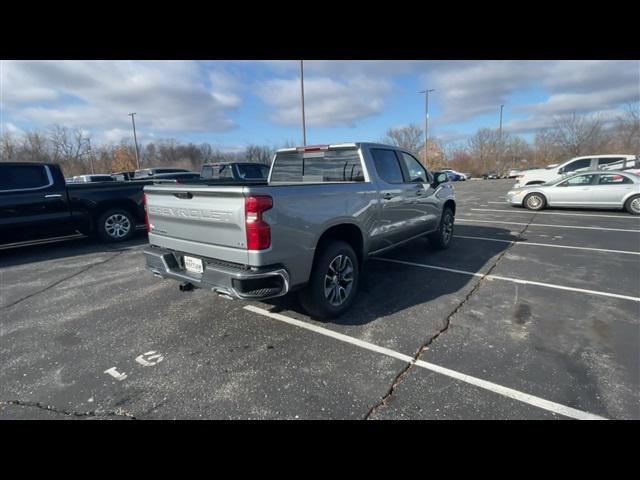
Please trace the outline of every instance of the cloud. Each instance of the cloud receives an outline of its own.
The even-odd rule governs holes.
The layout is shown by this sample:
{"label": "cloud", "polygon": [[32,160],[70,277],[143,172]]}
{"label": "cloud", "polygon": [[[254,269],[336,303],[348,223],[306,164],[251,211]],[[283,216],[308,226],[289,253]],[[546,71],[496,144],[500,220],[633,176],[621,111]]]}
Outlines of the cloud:
{"label": "cloud", "polygon": [[167,62],[95,61],[2,61],[2,106],[14,118],[42,125],[57,123],[70,127],[106,130],[124,128],[130,121],[129,112],[137,112],[136,123],[142,129],[177,132],[224,132],[236,127],[228,113],[240,105],[242,99],[236,94],[237,87],[232,78],[216,71],[205,74],[196,62]]}
{"label": "cloud", "polygon": [[[385,97],[391,89],[391,83],[386,80],[370,79],[363,76],[357,76],[344,80],[337,80],[326,77],[305,77],[305,109],[306,121],[309,126],[330,127],[337,127],[342,126],[351,127],[355,126],[357,120],[380,113],[383,109]],[[275,109],[270,118],[277,123],[285,125],[299,125],[301,117],[300,80],[295,79],[276,79],[268,81],[260,87],[258,93],[262,100]]]}
{"label": "cloud", "polygon": [[594,112],[619,107],[626,103],[640,100],[640,63],[633,61],[475,61],[471,62],[450,62],[426,75],[426,82],[436,87],[437,99],[443,111],[438,119],[438,124],[449,124],[467,121],[481,115],[498,112],[500,104],[509,104],[513,95],[526,93],[532,89],[542,89],[548,92],[548,98],[540,102],[519,104],[513,110],[531,115],[525,120],[514,121],[507,125],[531,126],[548,125],[553,116],[575,112],[579,113]]}

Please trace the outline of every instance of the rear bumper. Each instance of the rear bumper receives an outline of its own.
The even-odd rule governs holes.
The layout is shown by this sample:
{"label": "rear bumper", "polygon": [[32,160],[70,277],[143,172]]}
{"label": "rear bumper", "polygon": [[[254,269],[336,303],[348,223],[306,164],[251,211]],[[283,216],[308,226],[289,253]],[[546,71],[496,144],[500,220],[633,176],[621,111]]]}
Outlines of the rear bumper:
{"label": "rear bumper", "polygon": [[289,273],[283,267],[248,267],[222,262],[212,259],[195,256],[203,261],[204,270],[202,274],[192,273],[185,270],[183,266],[183,253],[159,247],[149,246],[143,251],[146,261],[146,266],[154,275],[164,278],[168,278],[183,282],[188,282],[199,288],[205,288],[240,299],[265,299],[285,295],[290,289]]}

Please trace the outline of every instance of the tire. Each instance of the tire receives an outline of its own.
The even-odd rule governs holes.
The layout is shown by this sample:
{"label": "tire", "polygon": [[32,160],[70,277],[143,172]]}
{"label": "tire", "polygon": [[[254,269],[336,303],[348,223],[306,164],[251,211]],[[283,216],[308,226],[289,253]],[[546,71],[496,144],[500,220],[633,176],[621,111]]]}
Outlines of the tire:
{"label": "tire", "polygon": [[128,240],[134,235],[136,226],[134,218],[132,214],[126,210],[117,208],[108,210],[99,217],[96,224],[96,232],[100,240],[107,242],[119,242]]}
{"label": "tire", "polygon": [[299,301],[306,312],[313,317],[320,319],[334,318],[342,314],[352,305],[358,290],[360,267],[357,257],[353,249],[348,243],[341,241],[331,241],[319,253],[312,270],[308,284],[299,294]]}
{"label": "tire", "polygon": [[633,215],[640,215],[640,195],[635,195],[631,197],[625,202],[625,209],[630,213]]}
{"label": "tire", "polygon": [[444,208],[438,228],[434,233],[429,234],[428,239],[431,245],[438,250],[443,250],[449,248],[453,235],[454,222],[455,218],[452,210],[449,206]]}
{"label": "tire", "polygon": [[543,194],[537,193],[531,193],[526,196],[523,200],[523,206],[529,210],[538,211],[544,209],[546,206],[546,199]]}

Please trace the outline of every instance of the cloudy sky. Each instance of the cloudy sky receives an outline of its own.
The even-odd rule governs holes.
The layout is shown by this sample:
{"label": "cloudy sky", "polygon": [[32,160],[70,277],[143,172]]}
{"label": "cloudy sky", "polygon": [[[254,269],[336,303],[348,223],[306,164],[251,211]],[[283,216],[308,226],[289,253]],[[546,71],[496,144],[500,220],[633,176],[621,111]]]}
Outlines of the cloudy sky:
{"label": "cloudy sky", "polygon": [[[89,131],[97,141],[118,141],[131,138],[130,112],[136,112],[136,123],[140,142],[172,137],[185,142],[208,142],[228,150],[239,149],[250,143],[282,144],[287,141],[301,142],[299,62],[293,61],[0,61],[0,125],[3,131],[21,132],[57,124]],[[504,129],[529,136],[538,128],[550,125],[557,116],[598,111],[604,118],[613,118],[630,103],[640,101],[640,61],[306,61],[305,66],[305,88],[308,143],[379,140],[388,128],[424,122],[424,96],[417,93],[426,87],[435,89],[430,98],[430,135],[449,140],[464,139],[480,127],[498,127],[500,104],[504,104]]]}

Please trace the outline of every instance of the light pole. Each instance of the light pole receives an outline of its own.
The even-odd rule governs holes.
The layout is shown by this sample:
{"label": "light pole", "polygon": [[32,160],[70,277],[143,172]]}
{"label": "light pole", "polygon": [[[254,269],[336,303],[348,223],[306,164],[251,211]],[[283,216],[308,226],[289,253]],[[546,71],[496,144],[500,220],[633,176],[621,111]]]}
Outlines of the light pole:
{"label": "light pole", "polygon": [[303,141],[303,146],[306,146],[306,134],[305,115],[305,111],[304,88],[304,81],[303,64],[303,60],[300,60],[300,77],[301,93],[302,115],[302,119]]}
{"label": "light pole", "polygon": [[139,171],[140,167],[139,156],[137,140],[135,124],[134,116],[137,114],[134,112],[127,115],[131,116],[132,120],[134,139],[135,146],[136,160],[137,168]]}
{"label": "light pole", "polygon": [[497,167],[499,170],[500,166],[502,149],[502,129],[503,109],[504,105],[500,105],[500,116],[499,133],[499,137],[498,158],[498,163]]}
{"label": "light pole", "polygon": [[424,163],[427,167],[427,153],[428,133],[428,129],[429,107],[429,93],[434,91],[434,89],[428,89],[417,93],[425,93],[425,148]]}
{"label": "light pole", "polygon": [[88,151],[91,168],[91,171],[92,175],[95,174],[93,158],[93,154],[91,146],[91,139],[89,138],[87,139],[88,143]]}

